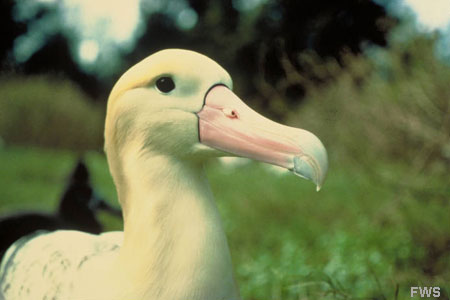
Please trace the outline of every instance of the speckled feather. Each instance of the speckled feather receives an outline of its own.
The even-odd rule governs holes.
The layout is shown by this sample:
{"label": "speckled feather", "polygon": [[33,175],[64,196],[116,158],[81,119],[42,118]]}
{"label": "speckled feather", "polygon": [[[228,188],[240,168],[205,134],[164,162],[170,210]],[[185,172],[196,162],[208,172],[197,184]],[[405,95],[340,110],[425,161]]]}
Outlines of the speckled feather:
{"label": "speckled feather", "polygon": [[98,235],[94,235],[76,231],[57,231],[52,233],[40,232],[24,237],[13,244],[8,250],[4,258],[0,271],[0,290],[5,300],[12,300],[19,299],[23,300],[48,299],[72,299],[73,290],[77,288],[77,280],[92,257],[101,256],[110,253],[117,253],[122,243],[122,232],[114,232]]}

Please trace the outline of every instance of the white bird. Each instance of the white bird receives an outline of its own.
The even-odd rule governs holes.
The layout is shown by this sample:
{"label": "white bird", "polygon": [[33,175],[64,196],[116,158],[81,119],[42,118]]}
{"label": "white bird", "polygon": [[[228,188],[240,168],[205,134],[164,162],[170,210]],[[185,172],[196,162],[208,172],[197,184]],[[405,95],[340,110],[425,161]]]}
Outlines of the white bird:
{"label": "white bird", "polygon": [[229,249],[223,228],[203,168],[206,158],[235,155],[250,158],[287,168],[300,176],[310,179],[320,188],[327,170],[327,155],[324,147],[317,137],[307,131],[278,124],[259,115],[242,102],[232,91],[232,81],[227,72],[214,61],[198,53],[186,50],[168,49],[153,54],[128,70],[115,85],[108,100],[105,130],[105,149],[111,174],[115,183],[124,218],[124,231],[95,235],[72,231],[61,231],[24,238],[15,243],[7,252],[0,270],[0,289],[5,300],[25,299],[128,300],[231,300],[240,298],[233,274]]}

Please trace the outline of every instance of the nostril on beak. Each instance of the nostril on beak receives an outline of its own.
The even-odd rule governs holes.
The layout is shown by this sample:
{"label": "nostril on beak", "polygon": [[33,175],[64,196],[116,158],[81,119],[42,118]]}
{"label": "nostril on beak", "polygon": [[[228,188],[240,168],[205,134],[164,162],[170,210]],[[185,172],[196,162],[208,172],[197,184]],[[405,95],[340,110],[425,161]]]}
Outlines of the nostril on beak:
{"label": "nostril on beak", "polygon": [[238,116],[237,112],[233,109],[227,108],[223,108],[222,111],[226,117],[230,118],[231,119],[237,119],[238,117]]}

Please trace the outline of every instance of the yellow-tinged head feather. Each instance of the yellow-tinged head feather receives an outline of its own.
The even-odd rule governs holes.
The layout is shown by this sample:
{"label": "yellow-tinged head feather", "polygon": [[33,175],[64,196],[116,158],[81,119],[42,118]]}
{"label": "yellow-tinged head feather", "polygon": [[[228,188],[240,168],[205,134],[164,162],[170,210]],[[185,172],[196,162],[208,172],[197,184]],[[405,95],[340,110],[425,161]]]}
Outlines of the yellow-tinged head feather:
{"label": "yellow-tinged head feather", "polygon": [[[127,154],[131,157],[141,156],[150,153],[167,154],[174,157],[188,155],[193,152],[193,148],[198,142],[198,117],[194,114],[201,110],[205,96],[209,89],[216,84],[223,84],[232,89],[232,81],[230,76],[221,66],[211,59],[201,54],[192,51],[179,49],[166,49],[151,55],[132,67],[122,75],[113,88],[108,100],[105,128],[105,149],[110,167],[120,198],[126,186],[123,169],[123,164]],[[157,80],[163,77],[170,77],[176,87],[168,93],[161,92],[156,85]]]}

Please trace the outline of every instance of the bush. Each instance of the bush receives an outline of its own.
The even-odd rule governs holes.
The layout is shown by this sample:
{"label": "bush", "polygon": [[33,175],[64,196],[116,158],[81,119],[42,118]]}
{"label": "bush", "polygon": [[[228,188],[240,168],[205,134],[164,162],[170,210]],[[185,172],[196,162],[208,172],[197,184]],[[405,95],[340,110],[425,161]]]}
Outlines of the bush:
{"label": "bush", "polygon": [[[322,138],[330,154],[330,173],[339,171],[340,166],[352,166],[358,176],[370,176],[372,185],[379,190],[388,190],[377,202],[378,208],[371,214],[370,221],[373,226],[390,230],[408,236],[412,244],[408,252],[392,252],[394,281],[406,295],[407,287],[427,284],[442,287],[450,277],[450,220],[447,215],[450,198],[450,185],[448,179],[450,160],[450,93],[448,87],[450,80],[450,67],[435,57],[434,48],[435,38],[420,36],[404,44],[393,43],[388,50],[372,50],[370,59],[349,54],[345,60],[345,70],[335,61],[322,62],[321,68],[327,72],[339,72],[340,76],[333,82],[318,88],[311,86],[307,93],[306,104],[291,112],[288,117],[289,123],[312,131]],[[311,60],[320,61],[315,55],[310,55]],[[361,196],[360,202],[367,201],[367,196]]]}
{"label": "bush", "polygon": [[408,164],[413,170],[436,172],[442,174],[448,170],[444,167],[450,165],[450,93],[447,85],[450,80],[450,68],[435,57],[433,47],[435,40],[431,37],[418,37],[406,44],[395,44],[388,50],[378,49],[372,53],[372,59],[349,55],[345,59],[347,68],[341,69],[336,61],[330,61],[320,67],[334,73],[339,68],[339,79],[329,84],[316,89],[312,85],[305,101],[307,105],[290,114],[290,122],[296,124],[309,127],[320,133],[338,155],[340,159],[349,159],[354,162],[371,162],[375,160],[394,161]]}
{"label": "bush", "polygon": [[93,104],[87,96],[83,94],[77,86],[67,80],[46,76],[25,77],[14,75],[0,77],[0,136],[6,143],[70,149],[76,150],[97,149],[102,148],[104,111],[98,106]]}

